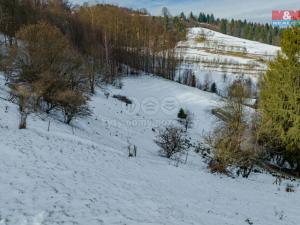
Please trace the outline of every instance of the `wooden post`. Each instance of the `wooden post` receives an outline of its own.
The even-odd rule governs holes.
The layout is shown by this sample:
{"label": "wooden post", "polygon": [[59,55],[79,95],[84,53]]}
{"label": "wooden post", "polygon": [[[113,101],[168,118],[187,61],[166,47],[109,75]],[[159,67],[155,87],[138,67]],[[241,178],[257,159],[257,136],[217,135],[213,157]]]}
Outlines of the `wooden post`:
{"label": "wooden post", "polygon": [[48,130],[47,128],[48,132],[50,131],[50,127],[51,121],[49,119],[48,124]]}
{"label": "wooden post", "polygon": [[186,154],[185,165],[187,163],[188,157],[188,150]]}

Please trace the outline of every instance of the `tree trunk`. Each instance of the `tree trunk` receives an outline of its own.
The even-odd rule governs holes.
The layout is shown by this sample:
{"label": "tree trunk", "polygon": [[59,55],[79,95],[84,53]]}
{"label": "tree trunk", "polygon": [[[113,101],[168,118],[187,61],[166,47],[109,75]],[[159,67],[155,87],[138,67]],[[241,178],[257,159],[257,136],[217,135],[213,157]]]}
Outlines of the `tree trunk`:
{"label": "tree trunk", "polygon": [[27,117],[27,114],[24,112],[19,113],[21,114],[19,126],[19,129],[26,129],[27,122],[26,124]]}
{"label": "tree trunk", "polygon": [[299,177],[300,173],[300,160],[298,161],[297,162],[296,172]]}

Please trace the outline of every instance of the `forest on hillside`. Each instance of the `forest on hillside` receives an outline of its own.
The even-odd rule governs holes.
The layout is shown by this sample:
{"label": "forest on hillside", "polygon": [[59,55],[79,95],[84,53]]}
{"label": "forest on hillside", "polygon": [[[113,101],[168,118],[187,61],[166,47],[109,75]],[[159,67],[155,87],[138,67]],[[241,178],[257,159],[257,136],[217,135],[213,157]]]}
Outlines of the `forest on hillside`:
{"label": "forest on hillside", "polygon": [[4,39],[10,50],[6,53],[1,65],[6,74],[6,78],[12,89],[12,94],[18,97],[22,116],[20,127],[26,127],[26,117],[29,112],[39,110],[49,113],[57,109],[64,113],[66,123],[70,123],[74,117],[88,114],[87,104],[88,96],[94,93],[96,85],[101,82],[119,85],[119,75],[125,73],[136,74],[140,71],[156,74],[169,79],[173,79],[178,61],[175,56],[174,48],[177,42],[185,38],[186,34],[186,28],[180,21],[167,17],[153,17],[141,12],[115,6],[100,4],[92,6],[85,5],[74,9],[67,1],[61,0],[15,0],[11,1],[1,0],[0,5],[1,14],[0,23],[0,32],[4,34]]}
{"label": "forest on hillside", "polygon": [[206,14],[202,12],[197,16],[192,11],[188,16],[183,13],[180,14],[180,19],[186,22],[190,26],[201,26],[229,35],[241,38],[279,46],[280,44],[280,37],[282,29],[277,28],[279,27],[274,27],[267,23],[265,24],[250,22],[246,20],[234,19],[229,19],[217,18],[212,14]]}

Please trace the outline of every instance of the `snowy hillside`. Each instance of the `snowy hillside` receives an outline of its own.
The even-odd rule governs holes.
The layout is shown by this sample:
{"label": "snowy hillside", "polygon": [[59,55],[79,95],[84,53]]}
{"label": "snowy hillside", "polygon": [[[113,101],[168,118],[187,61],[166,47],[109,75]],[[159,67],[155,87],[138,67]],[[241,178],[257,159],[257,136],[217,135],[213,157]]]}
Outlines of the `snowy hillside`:
{"label": "snowy hillside", "polygon": [[[28,130],[18,130],[18,107],[0,98],[0,225],[53,225],[60,224],[97,225],[101,224],[156,225],[170,224],[175,225],[245,225],[249,224],[260,225],[298,225],[300,220],[299,210],[300,206],[299,182],[284,181],[280,187],[273,184],[275,178],[267,174],[254,174],[248,179],[236,179],[210,174],[200,156],[195,153],[191,153],[186,164],[180,164],[176,167],[175,162],[159,156],[158,147],[153,141],[157,131],[156,127],[172,122],[177,124],[176,117],[179,107],[183,107],[195,113],[195,123],[189,134],[195,138],[199,138],[203,130],[211,130],[217,119],[210,113],[211,109],[221,104],[220,98],[215,95],[159,78],[148,76],[125,78],[123,89],[108,88],[103,90],[98,89],[90,104],[93,111],[92,117],[75,120],[72,128],[51,117],[43,115],[32,115],[28,122]],[[113,93],[123,95],[135,102],[131,107],[112,97]],[[129,143],[137,145],[137,158],[128,158],[127,147]],[[292,183],[297,191],[293,193],[285,192],[285,183]],[[2,97],[7,97],[2,76],[0,86]],[[111,93],[107,99],[104,93]],[[49,132],[47,126],[51,120]]]}
{"label": "snowy hillside", "polygon": [[204,28],[191,28],[188,33],[187,40],[179,43],[177,47],[177,53],[183,58],[184,62],[181,71],[185,69],[192,69],[201,85],[208,80],[209,83],[215,82],[217,85],[219,90],[224,92],[229,83],[238,77],[250,78],[254,86],[255,86],[260,75],[266,71],[268,61],[274,58],[280,50],[279,47],[268,45],[223,34]]}

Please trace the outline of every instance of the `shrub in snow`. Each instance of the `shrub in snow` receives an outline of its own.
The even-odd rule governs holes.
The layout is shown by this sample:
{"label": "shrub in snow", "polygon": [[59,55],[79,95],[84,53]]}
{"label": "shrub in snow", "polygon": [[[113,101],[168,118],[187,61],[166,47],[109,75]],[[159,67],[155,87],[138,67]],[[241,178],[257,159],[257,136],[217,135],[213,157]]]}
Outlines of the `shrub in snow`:
{"label": "shrub in snow", "polygon": [[207,159],[212,159],[211,150],[211,148],[204,144],[205,143],[199,142],[197,143],[196,143],[194,147],[194,151],[202,156],[202,158]]}
{"label": "shrub in snow", "polygon": [[133,104],[132,103],[132,99],[131,101],[128,97],[120,95],[113,95],[113,98],[115,98],[122,102],[123,102],[127,105]]}
{"label": "shrub in snow", "polygon": [[220,162],[221,161],[218,161],[213,159],[209,162],[208,167],[212,173],[219,173],[227,175],[229,175],[229,173],[225,164]]}
{"label": "shrub in snow", "polygon": [[189,149],[190,145],[190,142],[186,135],[186,134],[181,127],[178,127],[171,125],[165,128],[160,130],[159,133],[156,138],[155,143],[160,147],[160,151],[162,154],[168,158],[171,158],[174,154],[183,152]]}
{"label": "shrub in snow", "polygon": [[187,115],[182,107],[181,109],[180,107],[179,113],[178,111],[177,117],[180,119],[186,119]]}
{"label": "shrub in snow", "polygon": [[107,100],[109,98],[110,94],[109,92],[105,92],[104,94]]}
{"label": "shrub in snow", "polygon": [[64,122],[69,125],[73,118],[79,117],[82,117],[90,115],[90,111],[87,105],[87,102],[88,98],[75,91],[67,90],[68,91],[61,92],[57,95],[56,100],[59,107],[62,111],[64,115]]}
{"label": "shrub in snow", "polygon": [[286,192],[295,192],[294,186],[291,184],[287,184],[286,189],[285,188]]}
{"label": "shrub in snow", "polygon": [[122,89],[123,88],[123,84],[121,80],[122,79],[116,78],[115,78],[113,82],[113,86],[114,86],[119,89]]}
{"label": "shrub in snow", "polygon": [[186,132],[189,127],[190,129],[193,123],[193,118],[194,118],[193,114],[189,111],[187,110],[186,112],[181,108],[178,113],[177,115],[179,123],[180,122],[185,128],[185,130]]}
{"label": "shrub in snow", "polygon": [[255,137],[249,125],[245,119],[243,103],[248,94],[247,88],[243,84],[242,82],[236,82],[229,88],[229,95],[225,106],[222,110],[226,116],[225,120],[214,130],[213,134],[206,138],[207,144],[213,149],[213,158],[210,167],[213,172],[219,171],[224,173],[227,169],[237,168],[237,175],[241,175],[244,177],[248,177],[252,170],[258,158],[258,154],[255,150]]}

